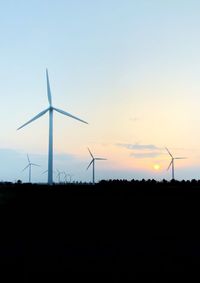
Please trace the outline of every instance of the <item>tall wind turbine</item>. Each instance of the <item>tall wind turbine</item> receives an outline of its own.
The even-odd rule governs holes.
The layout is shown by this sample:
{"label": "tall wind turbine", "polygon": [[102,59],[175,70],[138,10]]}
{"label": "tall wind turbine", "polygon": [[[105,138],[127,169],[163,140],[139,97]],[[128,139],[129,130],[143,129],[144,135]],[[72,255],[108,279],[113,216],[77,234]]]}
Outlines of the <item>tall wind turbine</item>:
{"label": "tall wind turbine", "polygon": [[167,169],[168,171],[171,166],[172,170],[172,180],[174,180],[174,160],[177,159],[186,159],[186,157],[173,157],[173,156],[168,149],[167,147],[166,149],[169,154],[171,158],[171,161]]}
{"label": "tall wind turbine", "polygon": [[34,166],[38,166],[39,168],[40,165],[33,163],[31,163],[29,157],[27,153],[28,164],[22,171],[22,172],[25,171],[28,167],[29,169],[29,183],[31,183],[31,167]]}
{"label": "tall wind turbine", "polygon": [[92,158],[92,159],[87,168],[87,171],[92,164],[93,166],[93,186],[95,183],[95,161],[98,160],[108,160],[104,158],[97,158],[93,156],[89,148],[88,149],[88,150]]}
{"label": "tall wind turbine", "polygon": [[30,123],[34,121],[42,116],[48,112],[49,112],[49,140],[48,159],[48,184],[51,185],[53,184],[53,112],[55,111],[62,114],[77,120],[86,124],[88,124],[88,123],[81,119],[71,114],[60,109],[56,108],[52,105],[52,98],[49,79],[48,72],[48,71],[46,68],[47,91],[47,94],[49,105],[50,106],[38,114],[30,120],[17,129],[18,130],[24,127]]}

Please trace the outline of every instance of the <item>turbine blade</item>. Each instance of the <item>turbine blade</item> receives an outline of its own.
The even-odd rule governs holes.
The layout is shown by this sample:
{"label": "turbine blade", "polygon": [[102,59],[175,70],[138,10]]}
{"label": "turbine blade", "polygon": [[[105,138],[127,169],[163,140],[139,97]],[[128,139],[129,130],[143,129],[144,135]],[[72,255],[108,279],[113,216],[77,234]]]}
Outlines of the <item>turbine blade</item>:
{"label": "turbine blade", "polygon": [[167,171],[168,171],[172,164],[173,160],[172,159],[167,169]]}
{"label": "turbine blade", "polygon": [[34,166],[40,167],[40,165],[33,163],[29,163]]}
{"label": "turbine blade", "polygon": [[105,158],[95,158],[95,160],[108,160]]}
{"label": "turbine blade", "polygon": [[62,114],[77,120],[86,124],[89,124],[87,122],[75,116],[71,115],[71,114],[60,109],[56,108],[53,107],[54,110]]}
{"label": "turbine blade", "polygon": [[91,165],[94,161],[94,158],[89,164],[86,170],[88,170]]}
{"label": "turbine blade", "polygon": [[60,172],[57,168],[56,170],[57,172],[57,176],[60,176],[62,172]]}
{"label": "turbine blade", "polygon": [[174,157],[172,155],[168,149],[167,147],[166,149],[167,151],[172,158]]}
{"label": "turbine blade", "polygon": [[29,163],[22,171],[22,172],[26,170],[29,166]]}
{"label": "turbine blade", "polygon": [[30,165],[30,161],[28,153],[27,156],[28,162]]}
{"label": "turbine blade", "polygon": [[37,119],[44,115],[48,110],[49,112],[49,108],[46,109],[38,114],[30,120],[17,129],[18,130],[19,130],[27,125]]}
{"label": "turbine blade", "polygon": [[176,159],[187,159],[187,157],[175,157],[177,158],[173,158]]}
{"label": "turbine blade", "polygon": [[46,170],[41,174],[44,174],[48,172],[48,170]]}
{"label": "turbine blade", "polygon": [[52,107],[52,99],[50,85],[49,80],[48,71],[46,68],[46,72],[47,86],[47,94],[50,107],[51,105]]}
{"label": "turbine blade", "polygon": [[94,159],[94,157],[91,152],[89,148],[88,149],[88,150],[92,158]]}

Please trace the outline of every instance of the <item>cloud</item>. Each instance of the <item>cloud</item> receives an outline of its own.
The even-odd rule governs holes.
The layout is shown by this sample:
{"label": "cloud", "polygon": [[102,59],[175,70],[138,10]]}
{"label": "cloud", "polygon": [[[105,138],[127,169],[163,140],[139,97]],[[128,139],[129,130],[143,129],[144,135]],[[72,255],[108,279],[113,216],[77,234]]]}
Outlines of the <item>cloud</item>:
{"label": "cloud", "polygon": [[134,118],[130,118],[131,123],[132,122],[136,122],[140,120],[140,118],[136,117],[132,117]]}
{"label": "cloud", "polygon": [[122,143],[118,143],[117,146],[123,147],[128,149],[132,151],[136,151],[137,152],[133,152],[129,155],[135,158],[154,158],[162,154],[162,148],[155,146],[157,145],[149,144],[141,144],[137,143],[133,144]]}
{"label": "cloud", "polygon": [[138,143],[132,144],[124,144],[126,143],[122,144],[118,143],[117,145],[123,147],[124,147],[131,150],[160,150],[162,149],[152,144],[145,144],[143,145]]}
{"label": "cloud", "polygon": [[133,153],[129,155],[132,156],[135,158],[154,158],[160,155],[162,153],[160,152],[149,152],[145,153]]}

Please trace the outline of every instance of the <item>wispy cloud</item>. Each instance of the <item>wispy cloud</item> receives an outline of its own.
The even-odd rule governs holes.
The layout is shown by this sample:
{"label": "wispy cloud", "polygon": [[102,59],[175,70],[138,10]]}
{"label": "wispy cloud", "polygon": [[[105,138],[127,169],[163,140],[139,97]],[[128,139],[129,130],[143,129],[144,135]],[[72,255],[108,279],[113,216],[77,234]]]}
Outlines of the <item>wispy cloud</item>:
{"label": "wispy cloud", "polygon": [[118,143],[117,146],[123,147],[128,149],[129,150],[134,151],[129,155],[135,158],[154,158],[162,154],[162,148],[155,146],[157,145],[149,144],[141,144],[137,143],[133,144],[123,143]]}
{"label": "wispy cloud", "polygon": [[136,122],[142,119],[138,118],[139,117],[133,117],[131,118],[130,119],[131,122]]}
{"label": "wispy cloud", "polygon": [[130,156],[133,156],[135,158],[154,158],[160,155],[162,153],[160,152],[148,152],[146,153],[131,153]]}
{"label": "wispy cloud", "polygon": [[137,143],[133,144],[119,143],[116,145],[123,147],[124,147],[131,150],[160,150],[162,149],[152,144],[141,144]]}

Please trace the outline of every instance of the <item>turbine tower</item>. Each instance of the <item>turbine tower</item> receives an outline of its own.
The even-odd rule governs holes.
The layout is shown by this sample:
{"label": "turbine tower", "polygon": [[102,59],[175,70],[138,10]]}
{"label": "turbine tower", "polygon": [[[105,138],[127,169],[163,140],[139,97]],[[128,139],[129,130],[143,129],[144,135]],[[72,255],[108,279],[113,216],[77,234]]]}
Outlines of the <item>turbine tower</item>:
{"label": "turbine tower", "polygon": [[22,172],[25,171],[28,167],[29,169],[29,183],[31,183],[31,167],[34,166],[38,166],[39,168],[40,165],[33,163],[31,163],[29,157],[27,153],[28,164],[22,171]]}
{"label": "turbine tower", "polygon": [[47,94],[49,105],[50,106],[38,114],[30,120],[17,129],[18,130],[24,127],[30,123],[34,121],[42,116],[48,112],[49,112],[49,140],[48,159],[48,184],[51,185],[53,184],[53,112],[55,111],[62,114],[77,120],[86,124],[88,124],[88,123],[81,119],[71,114],[60,109],[56,108],[52,105],[52,98],[49,79],[48,72],[48,71],[46,68],[47,91]]}
{"label": "turbine tower", "polygon": [[108,160],[104,158],[97,158],[93,156],[89,148],[88,149],[88,150],[92,158],[92,159],[87,168],[87,171],[92,164],[93,166],[93,171],[92,169],[93,174],[92,177],[93,175],[92,181],[93,179],[93,186],[95,183],[95,161],[98,160]]}
{"label": "turbine tower", "polygon": [[168,149],[167,147],[166,149],[169,154],[171,158],[171,161],[167,169],[168,171],[171,166],[172,170],[172,180],[174,180],[174,160],[177,159],[186,159],[186,157],[173,157],[173,156]]}

